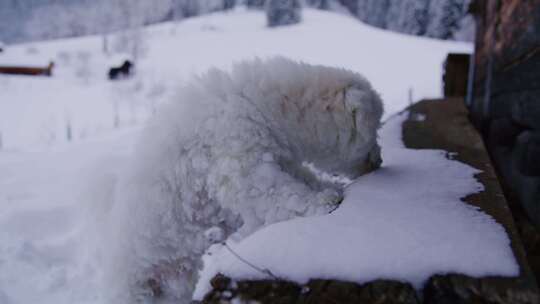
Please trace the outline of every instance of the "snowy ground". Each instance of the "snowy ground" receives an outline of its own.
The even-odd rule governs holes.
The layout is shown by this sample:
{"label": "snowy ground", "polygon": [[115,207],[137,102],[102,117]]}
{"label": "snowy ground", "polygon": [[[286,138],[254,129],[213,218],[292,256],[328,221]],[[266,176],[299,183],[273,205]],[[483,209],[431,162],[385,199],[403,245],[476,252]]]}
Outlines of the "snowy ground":
{"label": "snowy ground", "polygon": [[61,144],[49,149],[29,152],[4,152],[0,153],[0,240],[0,303],[103,303],[99,293],[100,267],[100,257],[94,245],[100,240],[95,238],[104,231],[100,230],[101,224],[96,216],[104,206],[97,206],[92,203],[109,194],[103,189],[111,189],[131,153],[131,147],[138,129],[127,129],[109,136],[104,136],[97,141],[90,140],[72,145]]}
{"label": "snowy ground", "polygon": [[[411,87],[415,98],[440,96],[442,63],[448,51],[470,52],[471,45],[404,36],[369,27],[351,18],[324,12],[306,10],[302,25],[277,29],[265,29],[263,15],[256,12],[231,12],[196,18],[177,24],[162,24],[145,30],[146,54],[137,65],[137,78],[112,84],[106,80],[106,72],[112,59],[101,53],[101,38],[94,37],[12,46],[0,55],[0,64],[21,64],[47,65],[51,59],[57,64],[53,78],[35,78],[0,75],[0,303],[102,303],[106,301],[101,284],[104,261],[96,245],[104,232],[98,215],[107,212],[109,207],[93,203],[112,195],[117,180],[129,163],[140,130],[157,105],[174,96],[174,90],[194,73],[200,73],[212,65],[228,69],[233,61],[260,56],[282,55],[311,63],[343,67],[362,73],[382,95],[388,117],[408,105],[408,92]],[[418,284],[432,270],[457,270],[472,274],[514,274],[517,270],[503,230],[485,216],[460,204],[458,198],[479,189],[472,179],[473,170],[453,162],[445,162],[438,152],[409,151],[398,145],[399,124],[395,122],[392,128],[386,127],[382,141],[386,164],[381,171],[361,178],[350,189],[343,206],[331,215],[272,226],[233,247],[280,275],[301,281],[311,276],[334,276],[357,280],[367,280],[378,275],[411,280]],[[321,250],[319,268],[312,268],[295,260],[299,256],[283,250],[273,250],[276,256],[266,257],[251,251],[263,241],[279,242],[275,235],[292,224],[299,233],[290,236],[305,246],[313,246],[313,224],[320,231],[337,220],[341,222],[335,230],[329,229],[325,236],[329,247],[341,248],[346,235],[356,233],[361,226],[364,232],[354,237],[359,244],[336,251],[344,253],[333,257],[348,263],[355,252],[361,270],[370,265],[365,277],[358,277],[348,267],[324,264],[326,255],[335,253]],[[449,182],[456,187],[442,189],[441,193],[410,184],[409,178],[434,171],[434,165],[441,175],[428,184],[436,189]],[[207,276],[217,269],[240,275],[255,276],[247,269],[235,266],[234,261],[225,256],[222,263],[207,268]],[[355,201],[381,185],[381,179],[394,181],[399,192],[371,192],[372,200]],[[286,272],[274,267],[270,259],[283,259],[283,267],[295,263],[295,272]],[[410,266],[423,255],[423,268],[412,275]],[[430,161],[423,167],[415,168],[409,160],[420,158]],[[390,246],[388,239],[399,240],[398,247],[404,255]],[[441,234],[426,234],[434,222]],[[448,260],[441,264],[435,258],[443,252]],[[422,197],[433,198],[435,204],[426,205]],[[410,211],[399,209],[403,204],[412,205]],[[411,193],[408,187],[426,191]],[[462,243],[457,253],[451,246]],[[357,253],[360,248],[367,249],[362,256]]]}

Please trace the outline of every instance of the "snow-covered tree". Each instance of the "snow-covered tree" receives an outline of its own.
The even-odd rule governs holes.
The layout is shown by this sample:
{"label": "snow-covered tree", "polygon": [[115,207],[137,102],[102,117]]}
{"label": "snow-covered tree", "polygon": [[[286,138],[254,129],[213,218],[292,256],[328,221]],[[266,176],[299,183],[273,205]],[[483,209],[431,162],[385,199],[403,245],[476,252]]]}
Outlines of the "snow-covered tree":
{"label": "snow-covered tree", "polygon": [[245,5],[249,8],[264,8],[265,4],[265,0],[243,0],[245,1]]}
{"label": "snow-covered tree", "polygon": [[269,8],[269,24],[285,24],[298,21],[300,16],[298,9],[300,5],[322,9],[338,11],[346,11],[366,23],[378,27],[395,31],[444,39],[471,40],[474,33],[473,20],[467,14],[467,8],[470,0],[68,0],[41,0],[37,1],[1,0],[0,5],[0,39],[10,42],[14,40],[45,39],[91,34],[105,34],[103,41],[104,51],[108,51],[109,43],[106,33],[123,29],[132,29],[135,25],[140,26],[167,20],[178,20],[194,16],[230,9],[236,5],[244,5],[250,8],[258,9]]}
{"label": "snow-covered tree", "polygon": [[172,18],[175,20],[179,20],[181,19],[198,15],[200,11],[199,0],[172,0]]}
{"label": "snow-covered tree", "polygon": [[[30,13],[24,27],[26,36],[32,39],[46,39],[93,34],[104,34],[121,29],[131,29],[145,25],[170,19],[174,0],[101,0],[89,1],[79,0],[64,3],[56,2],[45,4],[29,6],[24,6]],[[107,39],[104,38],[104,50],[107,50]]]}
{"label": "snow-covered tree", "polygon": [[226,4],[224,0],[200,0],[199,3],[199,14],[204,14],[219,11],[225,10],[225,4]]}
{"label": "snow-covered tree", "polygon": [[303,5],[315,8],[320,9],[326,10],[329,9],[329,0],[305,0],[303,1],[302,2],[302,6]]}
{"label": "snow-covered tree", "polygon": [[145,39],[142,27],[149,19],[149,13],[151,10],[149,2],[142,0],[116,0],[118,16],[122,17],[123,26],[124,30],[116,36],[115,47],[115,51],[128,53],[135,62],[141,57],[145,49]]}
{"label": "snow-covered tree", "polygon": [[[467,36],[467,39],[472,39],[471,33],[474,29],[474,25],[467,16],[467,10],[470,0],[357,0],[334,0],[338,1],[348,8],[350,12],[361,20],[371,25],[378,27],[400,32],[443,39],[453,39],[457,32],[468,33],[468,35],[462,33],[461,37]],[[462,20],[469,19],[468,23]],[[356,2],[357,6],[350,2]]]}
{"label": "snow-covered tree", "polygon": [[298,0],[268,0],[266,5],[266,9],[267,19],[268,26],[273,27],[277,26],[294,24],[300,22],[301,18],[300,7]]}
{"label": "snow-covered tree", "polygon": [[362,0],[358,1],[357,12],[351,12],[355,15],[361,20],[371,25],[382,28],[386,28],[386,20],[387,22],[386,13],[390,9],[391,3],[389,0]]}
{"label": "snow-covered tree", "polygon": [[234,8],[236,6],[237,2],[236,0],[223,0],[223,6],[225,10],[228,10]]}
{"label": "snow-covered tree", "polygon": [[59,37],[83,35],[87,32],[86,24],[84,21],[84,9],[76,6],[55,4],[45,6],[41,6],[33,10],[28,22],[26,24],[26,34],[32,39],[51,39]]}
{"label": "snow-covered tree", "polygon": [[462,20],[461,18],[459,25],[459,29],[455,31],[454,30],[453,37],[451,37],[455,40],[462,41],[474,41],[476,31],[475,20],[474,22],[474,17],[470,15],[466,15]]}
{"label": "snow-covered tree", "polygon": [[424,35],[429,20],[428,11],[428,1],[410,0],[401,0],[388,7],[385,23],[386,24],[386,28],[393,31],[404,32],[416,35]]}
{"label": "snow-covered tree", "polygon": [[453,37],[453,33],[458,31],[460,28],[460,21],[465,17],[469,1],[467,0],[431,0],[429,4],[429,10],[430,22],[426,30],[426,34],[427,36],[445,39],[449,39]]}

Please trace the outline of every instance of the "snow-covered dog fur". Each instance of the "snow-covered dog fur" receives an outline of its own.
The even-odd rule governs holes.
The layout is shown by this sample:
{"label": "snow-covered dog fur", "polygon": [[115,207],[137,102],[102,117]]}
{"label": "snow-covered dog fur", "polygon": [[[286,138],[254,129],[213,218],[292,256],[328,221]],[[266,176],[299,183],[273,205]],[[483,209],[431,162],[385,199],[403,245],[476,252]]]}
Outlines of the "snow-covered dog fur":
{"label": "snow-covered dog fur", "polygon": [[189,303],[202,261],[201,257],[212,241],[228,238],[242,238],[264,225],[300,216],[328,213],[340,199],[343,186],[339,181],[354,178],[379,166],[381,160],[376,139],[383,108],[379,97],[362,75],[342,69],[299,63],[282,58],[258,60],[235,64],[230,74],[214,68],[181,89],[173,102],[162,109],[147,131],[141,143],[137,166],[132,178],[124,184],[116,214],[125,214],[124,222],[116,220],[114,225],[126,228],[118,238],[119,248],[112,272],[123,276],[132,296],[140,296],[145,290],[150,294],[174,298],[183,303]]}

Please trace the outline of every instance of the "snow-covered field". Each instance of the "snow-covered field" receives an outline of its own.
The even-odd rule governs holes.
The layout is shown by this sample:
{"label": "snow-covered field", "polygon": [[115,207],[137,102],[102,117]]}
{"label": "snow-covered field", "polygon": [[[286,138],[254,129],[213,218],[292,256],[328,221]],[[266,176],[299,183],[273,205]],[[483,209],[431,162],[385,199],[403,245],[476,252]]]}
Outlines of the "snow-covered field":
{"label": "snow-covered field", "polygon": [[[408,90],[412,89],[413,99],[441,96],[441,75],[443,61],[448,52],[471,52],[471,44],[440,41],[397,34],[367,26],[347,16],[306,9],[303,23],[293,27],[266,29],[264,14],[257,12],[238,12],[222,13],[191,19],[181,23],[168,23],[145,29],[142,46],[146,54],[137,65],[138,78],[122,83],[111,83],[106,80],[107,70],[111,64],[119,65],[118,55],[109,57],[102,54],[102,37],[93,37],[35,43],[9,47],[4,53],[0,53],[0,65],[25,64],[46,66],[50,61],[55,61],[54,77],[50,79],[0,76],[0,128],[4,149],[18,149],[66,141],[66,126],[70,123],[75,140],[97,136],[112,130],[117,111],[121,125],[140,122],[180,84],[195,74],[204,72],[210,67],[230,68],[233,62],[248,58],[280,55],[314,64],[342,67],[361,73],[369,80],[385,102],[387,116],[401,109],[409,103]],[[109,45],[117,44],[111,38]]]}
{"label": "snow-covered field", "polygon": [[[174,97],[176,89],[194,74],[203,72],[213,66],[229,69],[234,61],[279,55],[311,63],[346,68],[364,74],[385,101],[386,117],[393,115],[409,103],[408,93],[411,89],[415,99],[440,96],[442,63],[448,52],[470,52],[471,45],[406,36],[375,29],[346,16],[306,9],[302,25],[267,30],[262,13],[238,11],[190,19],[181,23],[167,23],[144,29],[145,54],[137,63],[137,75],[132,79],[113,83],[106,79],[107,69],[115,59],[102,54],[100,36],[11,46],[0,56],[0,64],[32,64],[46,66],[52,59],[56,65],[52,79],[0,75],[0,303],[106,303],[110,292],[104,284],[104,271],[109,262],[102,236],[113,234],[103,220],[112,206],[95,203],[114,201],[118,182],[131,163],[136,141],[146,121],[160,104]],[[341,278],[362,281],[380,276],[408,280],[418,285],[433,271],[461,271],[472,275],[491,274],[516,274],[517,268],[503,230],[488,217],[460,203],[458,198],[479,190],[472,177],[474,170],[445,159],[438,152],[406,150],[399,145],[399,117],[383,129],[381,141],[385,162],[381,171],[360,178],[348,189],[342,206],[329,216],[297,220],[267,227],[239,244],[237,250],[266,268],[283,267],[271,270],[281,276],[300,281],[312,276]],[[210,261],[204,273],[209,276],[218,269],[236,275],[257,276],[222,252],[220,261]],[[265,249],[259,242],[279,244],[284,231],[295,230],[295,234],[288,233],[297,247],[281,246],[272,250],[276,255],[265,256],[255,249]],[[299,263],[303,250],[318,251],[316,266]],[[425,190],[417,178],[420,174],[430,188]],[[349,235],[359,242],[346,248],[350,244]],[[383,191],[387,183],[393,191]],[[284,262],[278,266],[272,259]]]}

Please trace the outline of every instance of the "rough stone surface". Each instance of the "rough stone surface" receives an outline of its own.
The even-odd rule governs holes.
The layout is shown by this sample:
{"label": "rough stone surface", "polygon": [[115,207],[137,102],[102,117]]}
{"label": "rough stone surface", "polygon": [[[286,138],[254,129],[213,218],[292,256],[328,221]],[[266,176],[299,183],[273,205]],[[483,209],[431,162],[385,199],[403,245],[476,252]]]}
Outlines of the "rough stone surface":
{"label": "rough stone surface", "polygon": [[436,275],[429,279],[424,289],[424,303],[429,304],[464,304],[468,303],[489,304],[503,304],[511,303],[515,304],[528,303],[538,303],[539,299],[537,293],[530,289],[526,288],[508,288],[508,286],[513,284],[512,278],[499,278],[495,277],[479,279],[457,274],[451,274],[447,275]]}
{"label": "rough stone surface", "polygon": [[529,131],[525,131],[518,136],[514,154],[518,166],[518,170],[523,174],[527,176],[540,176],[540,133],[534,133]]}
{"label": "rough stone surface", "polygon": [[484,136],[489,151],[500,175],[506,194],[519,205],[540,230],[540,172],[533,167],[538,165],[529,155],[536,152],[538,148],[535,144],[518,146],[517,138],[522,133],[531,131],[540,137],[540,80],[538,76],[540,69],[540,0],[498,0],[488,1],[477,0],[473,2],[477,33],[475,45],[475,54],[472,98],[470,107],[473,120]]}
{"label": "rough stone surface", "polygon": [[[490,215],[505,228],[511,240],[511,245],[520,267],[520,276],[516,278],[495,277],[473,278],[455,274],[439,275],[430,278],[424,289],[425,303],[538,303],[538,289],[512,215],[481,137],[468,119],[469,113],[461,99],[421,101],[409,108],[411,117],[422,115],[426,117],[424,121],[409,120],[404,123],[403,130],[403,141],[408,148],[425,149],[441,149],[452,153],[454,158],[482,171],[476,177],[484,186],[484,191],[462,198],[465,202],[477,207]],[[527,228],[527,238],[534,240],[540,240],[536,234]]]}
{"label": "rough stone surface", "polygon": [[519,100],[513,104],[511,115],[512,119],[524,127],[533,129],[540,130],[540,101],[534,98]]}
{"label": "rough stone surface", "polygon": [[242,281],[234,282],[222,275],[217,275],[212,281],[228,282],[226,289],[215,288],[204,298],[203,303],[213,304],[218,303],[223,304],[236,302],[248,303],[277,304],[282,303],[309,304],[338,303],[389,304],[394,303],[413,304],[420,303],[415,291],[411,285],[395,281],[380,280],[361,285],[355,283],[332,280],[312,280],[303,286],[292,282],[271,280],[249,281]]}

